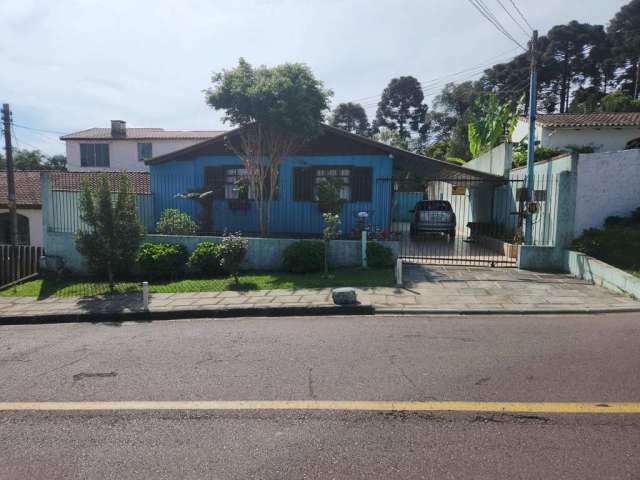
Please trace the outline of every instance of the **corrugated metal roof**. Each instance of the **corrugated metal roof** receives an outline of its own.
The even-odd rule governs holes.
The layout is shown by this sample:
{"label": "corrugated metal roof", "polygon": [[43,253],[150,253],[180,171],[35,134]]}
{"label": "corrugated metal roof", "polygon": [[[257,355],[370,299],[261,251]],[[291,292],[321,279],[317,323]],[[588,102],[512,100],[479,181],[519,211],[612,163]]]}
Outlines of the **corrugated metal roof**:
{"label": "corrugated metal roof", "polygon": [[[358,135],[327,125],[321,125],[324,132],[345,137],[353,141],[368,145],[381,151],[392,155],[397,165],[402,165],[409,169],[417,172],[423,176],[443,180],[459,181],[466,180],[480,180],[488,182],[505,182],[504,178],[499,176],[428,157],[393,147],[366,137]],[[231,137],[239,134],[243,127],[239,127],[229,131],[224,135],[172,152],[145,160],[146,165],[156,165],[176,159],[190,159],[193,155],[206,150],[210,146],[224,140],[225,136]]]}

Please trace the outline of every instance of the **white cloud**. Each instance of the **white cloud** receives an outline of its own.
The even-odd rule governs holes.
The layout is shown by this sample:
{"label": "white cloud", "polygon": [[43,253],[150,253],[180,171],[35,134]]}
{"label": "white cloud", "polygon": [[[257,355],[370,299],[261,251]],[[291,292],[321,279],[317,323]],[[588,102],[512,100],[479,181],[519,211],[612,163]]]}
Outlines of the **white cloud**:
{"label": "white cloud", "polygon": [[[324,0],[235,0],[156,0],[152,1],[0,0],[0,31],[4,32],[0,50],[2,101],[12,103],[15,123],[56,131],[71,131],[96,126],[107,126],[111,118],[125,118],[131,125],[202,129],[221,127],[220,116],[204,105],[202,90],[208,86],[211,72],[234,65],[241,55],[253,63],[271,65],[287,61],[305,61],[335,94],[334,102],[378,95],[392,76],[412,74],[423,82],[476,65],[513,46],[464,0]],[[529,21],[543,33],[551,26],[574,19],[596,23],[606,23],[625,1],[579,0],[519,0],[520,7],[531,16]],[[51,153],[63,152],[63,145],[52,136],[17,129],[18,137]],[[513,33],[523,36],[506,17],[502,21]],[[364,102],[370,104],[369,112],[375,111],[375,98]],[[500,6],[489,3],[498,15]]]}

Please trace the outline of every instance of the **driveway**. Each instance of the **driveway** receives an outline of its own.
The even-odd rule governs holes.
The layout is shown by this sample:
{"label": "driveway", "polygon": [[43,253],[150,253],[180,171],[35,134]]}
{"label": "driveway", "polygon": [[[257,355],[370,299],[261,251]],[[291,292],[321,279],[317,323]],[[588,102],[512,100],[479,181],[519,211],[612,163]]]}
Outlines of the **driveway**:
{"label": "driveway", "polygon": [[386,295],[381,295],[382,289],[372,289],[364,294],[364,300],[375,304],[377,311],[408,311],[417,310],[440,311],[490,311],[513,312],[575,311],[640,309],[640,302],[626,296],[618,294],[565,274],[528,272],[510,268],[470,267],[405,264],[404,269],[405,289],[384,289]]}

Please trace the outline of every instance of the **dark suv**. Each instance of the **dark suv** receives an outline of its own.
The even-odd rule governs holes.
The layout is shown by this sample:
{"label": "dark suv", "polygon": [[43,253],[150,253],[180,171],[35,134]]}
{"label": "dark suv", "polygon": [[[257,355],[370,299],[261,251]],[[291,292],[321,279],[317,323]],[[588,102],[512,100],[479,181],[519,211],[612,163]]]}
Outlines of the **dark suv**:
{"label": "dark suv", "polygon": [[453,240],[456,234],[456,216],[449,201],[441,200],[428,200],[416,203],[414,209],[409,211],[413,214],[410,230],[412,236],[422,233],[439,233],[448,234],[450,239]]}

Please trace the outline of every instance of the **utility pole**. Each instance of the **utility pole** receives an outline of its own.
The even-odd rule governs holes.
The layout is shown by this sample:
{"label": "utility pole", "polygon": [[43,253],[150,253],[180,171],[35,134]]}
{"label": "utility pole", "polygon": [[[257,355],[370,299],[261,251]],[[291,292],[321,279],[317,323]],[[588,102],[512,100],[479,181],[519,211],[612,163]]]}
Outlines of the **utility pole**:
{"label": "utility pole", "polygon": [[11,133],[11,114],[9,104],[3,104],[2,116],[4,131],[6,158],[7,182],[7,190],[8,196],[7,200],[9,213],[10,227],[10,240],[12,245],[18,245],[18,239],[15,186],[13,163],[13,155]]}
{"label": "utility pole", "polygon": [[[527,166],[527,197],[530,204],[534,201],[534,174],[535,152],[536,115],[537,103],[537,74],[536,47],[538,36],[538,31],[534,29],[531,44],[531,62],[530,85],[529,112],[529,128]],[[533,221],[531,212],[526,211],[525,238],[525,245],[533,245]]]}

